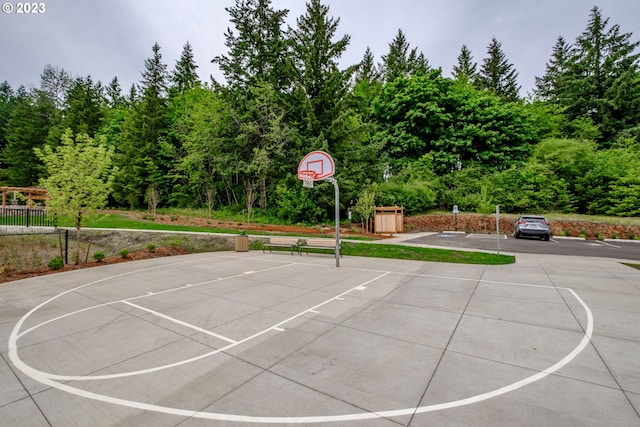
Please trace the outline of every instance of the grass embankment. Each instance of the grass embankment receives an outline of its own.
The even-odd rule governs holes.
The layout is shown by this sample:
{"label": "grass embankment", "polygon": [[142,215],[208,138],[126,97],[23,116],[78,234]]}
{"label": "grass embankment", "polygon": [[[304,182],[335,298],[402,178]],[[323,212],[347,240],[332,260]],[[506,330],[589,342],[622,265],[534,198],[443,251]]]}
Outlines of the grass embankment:
{"label": "grass embankment", "polygon": [[[116,214],[97,214],[84,219],[83,224],[83,228],[104,228],[136,230],[168,231],[185,232],[200,232],[217,233],[238,234],[240,230],[209,227],[204,227],[180,225],[157,223],[150,221],[130,218]],[[58,227],[75,227],[74,221],[69,218],[61,218],[58,223]]]}

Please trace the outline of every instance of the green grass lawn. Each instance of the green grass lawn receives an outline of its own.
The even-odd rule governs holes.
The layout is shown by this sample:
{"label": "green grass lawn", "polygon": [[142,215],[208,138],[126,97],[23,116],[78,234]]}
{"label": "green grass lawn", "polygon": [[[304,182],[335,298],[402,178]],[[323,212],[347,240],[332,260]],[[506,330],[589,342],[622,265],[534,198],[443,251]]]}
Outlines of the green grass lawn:
{"label": "green grass lawn", "polygon": [[414,260],[423,261],[491,265],[498,265],[511,264],[515,262],[515,256],[500,255],[482,252],[471,252],[454,250],[397,245],[385,244],[372,244],[345,242],[342,246],[341,252],[345,255]]}

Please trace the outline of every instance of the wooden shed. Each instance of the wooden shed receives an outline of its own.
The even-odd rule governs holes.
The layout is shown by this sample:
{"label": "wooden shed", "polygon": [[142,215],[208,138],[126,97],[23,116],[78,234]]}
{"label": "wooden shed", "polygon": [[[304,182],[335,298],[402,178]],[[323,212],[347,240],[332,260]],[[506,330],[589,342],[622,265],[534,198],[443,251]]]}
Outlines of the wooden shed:
{"label": "wooden shed", "polygon": [[404,232],[404,219],[403,215],[404,209],[403,207],[394,206],[392,207],[375,207],[375,216],[374,227],[375,233],[382,234],[395,234]]}

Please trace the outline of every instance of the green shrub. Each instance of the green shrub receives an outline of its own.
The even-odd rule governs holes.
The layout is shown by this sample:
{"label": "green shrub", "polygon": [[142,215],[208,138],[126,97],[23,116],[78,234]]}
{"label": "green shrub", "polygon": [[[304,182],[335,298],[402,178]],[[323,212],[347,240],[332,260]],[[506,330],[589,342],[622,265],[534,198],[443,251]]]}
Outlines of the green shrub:
{"label": "green shrub", "polygon": [[409,183],[394,181],[378,184],[372,187],[375,194],[375,201],[377,206],[403,206],[405,215],[410,215],[428,211],[434,207],[437,193],[432,187],[431,183],[421,181],[417,181]]}
{"label": "green shrub", "polygon": [[123,258],[127,258],[129,254],[130,253],[128,249],[123,249],[119,251],[119,255]]}
{"label": "green shrub", "polygon": [[105,254],[102,252],[95,252],[92,257],[95,261],[100,262],[102,262],[105,258]]}
{"label": "green shrub", "polygon": [[146,249],[151,253],[155,252],[156,246],[153,244],[151,243],[146,245]]}
{"label": "green shrub", "polygon": [[64,265],[64,263],[61,257],[59,256],[58,256],[54,258],[48,263],[48,267],[55,270],[61,269]]}

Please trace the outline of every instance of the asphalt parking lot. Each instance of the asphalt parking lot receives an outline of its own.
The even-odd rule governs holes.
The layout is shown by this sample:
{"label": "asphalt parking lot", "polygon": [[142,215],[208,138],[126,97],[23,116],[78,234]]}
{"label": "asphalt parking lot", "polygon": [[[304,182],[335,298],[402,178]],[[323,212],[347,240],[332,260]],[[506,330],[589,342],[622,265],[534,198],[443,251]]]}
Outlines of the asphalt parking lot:
{"label": "asphalt parking lot", "polygon": [[537,238],[528,238],[516,239],[511,235],[503,235],[499,238],[494,234],[471,234],[455,232],[446,232],[442,233],[424,233],[414,239],[407,234],[404,241],[405,243],[456,248],[473,249],[495,252],[499,249],[504,252],[511,253],[548,254],[590,257],[599,257],[623,259],[640,261],[640,241],[610,240],[601,241],[597,240],[589,240],[574,238],[554,237],[549,241],[544,241]]}
{"label": "asphalt parking lot", "polygon": [[331,256],[248,253],[208,253],[124,263],[0,284],[0,424],[13,426],[246,426],[250,425],[409,426],[640,426],[640,272],[613,259],[520,254],[515,264],[499,266],[469,265],[365,258],[345,256],[337,269]]}

